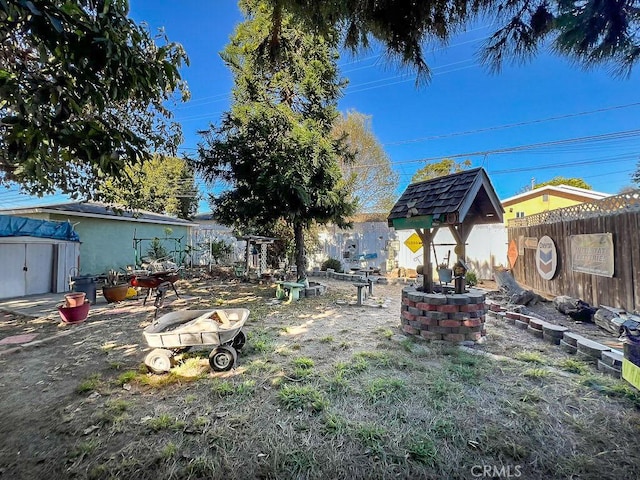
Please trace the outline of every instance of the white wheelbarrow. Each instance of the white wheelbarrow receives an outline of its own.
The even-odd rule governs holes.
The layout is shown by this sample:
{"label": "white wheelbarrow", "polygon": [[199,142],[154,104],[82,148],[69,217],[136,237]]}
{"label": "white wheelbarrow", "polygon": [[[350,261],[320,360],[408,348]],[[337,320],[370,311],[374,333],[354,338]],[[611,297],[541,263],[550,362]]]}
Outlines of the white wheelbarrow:
{"label": "white wheelbarrow", "polygon": [[242,349],[246,341],[242,328],[250,313],[248,309],[240,308],[236,309],[188,310],[173,312],[164,315],[143,330],[143,334],[148,345],[155,348],[145,358],[145,364],[152,373],[167,373],[174,363],[174,356],[195,346],[211,345],[216,347],[209,354],[209,364],[214,371],[227,371],[234,367],[237,361],[237,351]]}

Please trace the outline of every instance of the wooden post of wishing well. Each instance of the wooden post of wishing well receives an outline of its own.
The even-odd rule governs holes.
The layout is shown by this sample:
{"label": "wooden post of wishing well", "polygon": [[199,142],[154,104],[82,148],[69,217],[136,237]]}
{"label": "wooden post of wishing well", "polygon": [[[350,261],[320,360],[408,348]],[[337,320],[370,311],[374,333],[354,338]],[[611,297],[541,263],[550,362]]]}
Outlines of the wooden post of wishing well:
{"label": "wooden post of wishing well", "polygon": [[422,241],[423,247],[423,291],[426,293],[432,293],[433,289],[433,271],[430,258],[430,247],[433,235],[430,229],[427,228],[423,229],[416,229],[416,232]]}

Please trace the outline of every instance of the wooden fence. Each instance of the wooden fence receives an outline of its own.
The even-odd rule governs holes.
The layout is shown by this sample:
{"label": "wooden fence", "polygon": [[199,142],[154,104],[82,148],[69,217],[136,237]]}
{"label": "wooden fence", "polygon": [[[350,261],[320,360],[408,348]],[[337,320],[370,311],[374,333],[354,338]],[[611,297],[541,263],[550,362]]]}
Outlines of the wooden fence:
{"label": "wooden fence", "polygon": [[[539,293],[552,296],[565,295],[579,298],[594,306],[605,305],[622,308],[630,312],[640,309],[640,189],[632,192],[611,197],[598,201],[550,211],[510,221],[508,227],[508,241],[513,240],[517,243],[520,236],[539,238],[547,235],[554,241],[558,258],[556,274],[551,280],[544,280],[539,274],[536,267],[536,250],[527,248],[518,258],[512,270],[515,278],[522,285]],[[593,234],[612,233],[614,248],[614,273],[612,278],[572,271],[570,249],[572,235]]]}

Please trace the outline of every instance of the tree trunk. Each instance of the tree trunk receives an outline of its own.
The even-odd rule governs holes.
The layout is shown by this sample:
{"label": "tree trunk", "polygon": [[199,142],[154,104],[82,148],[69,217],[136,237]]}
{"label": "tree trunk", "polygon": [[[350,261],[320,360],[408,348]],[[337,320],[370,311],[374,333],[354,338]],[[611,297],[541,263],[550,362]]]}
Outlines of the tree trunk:
{"label": "tree trunk", "polygon": [[499,288],[508,295],[511,303],[521,305],[534,305],[540,301],[544,300],[541,296],[535,293],[531,290],[527,290],[519,285],[509,270],[497,270],[493,272],[495,280]]}
{"label": "tree trunk", "polygon": [[295,258],[297,271],[297,281],[301,283],[306,282],[306,276],[307,262],[304,244],[304,228],[302,223],[296,221],[294,225]]}

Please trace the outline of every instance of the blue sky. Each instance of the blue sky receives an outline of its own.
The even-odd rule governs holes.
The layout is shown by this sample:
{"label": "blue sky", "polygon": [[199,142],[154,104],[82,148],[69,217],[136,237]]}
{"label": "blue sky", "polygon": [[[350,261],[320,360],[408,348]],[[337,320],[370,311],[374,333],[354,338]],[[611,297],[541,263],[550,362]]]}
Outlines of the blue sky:
{"label": "blue sky", "polygon": [[[434,72],[430,84],[416,88],[412,72],[399,70],[386,62],[375,48],[357,56],[345,55],[339,62],[343,76],[350,80],[339,106],[341,111],[352,109],[372,116],[373,129],[390,157],[393,167],[400,175],[399,195],[410,181],[412,174],[429,159],[433,161],[454,156],[486,168],[500,198],[512,196],[533,180],[543,182],[557,175],[583,178],[596,190],[614,194],[630,183],[630,174],[635,170],[640,154],[640,131],[637,119],[640,112],[640,95],[636,92],[640,74],[636,70],[629,79],[614,78],[603,68],[585,72],[564,59],[542,53],[530,63],[505,67],[500,74],[491,74],[477,62],[478,47],[491,31],[488,21],[469,27],[468,31],[453,38],[447,47],[437,46],[427,49],[427,59]],[[196,132],[219,120],[221,113],[229,106],[232,78],[219,56],[236,24],[242,20],[234,0],[203,2],[199,0],[131,0],[131,15],[137,22],[146,21],[153,30],[163,26],[170,40],[184,44],[192,66],[183,69],[183,76],[189,84],[192,100],[174,109],[176,119],[182,123],[185,139],[181,152],[194,155],[199,138]],[[14,193],[0,192],[2,206],[13,207],[26,201]],[[208,210],[206,203],[201,201],[200,211]]]}

